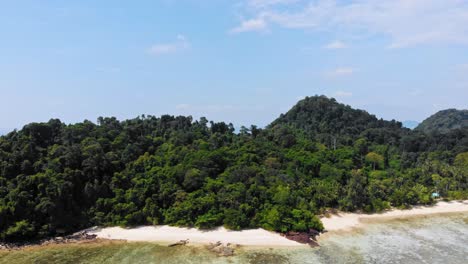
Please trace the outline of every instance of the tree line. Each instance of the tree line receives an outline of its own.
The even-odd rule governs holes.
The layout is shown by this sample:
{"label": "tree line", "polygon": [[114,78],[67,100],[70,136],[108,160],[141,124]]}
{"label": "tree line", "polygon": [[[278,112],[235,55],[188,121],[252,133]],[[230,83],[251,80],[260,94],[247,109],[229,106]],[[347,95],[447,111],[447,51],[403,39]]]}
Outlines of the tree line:
{"label": "tree line", "polygon": [[134,119],[120,121],[115,118],[99,118],[96,124],[89,121],[68,125],[56,119],[43,123],[32,123],[19,130],[0,137],[0,241],[21,241],[68,233],[94,225],[113,225],[126,226],[167,224],[178,226],[192,226],[204,229],[220,226],[235,230],[260,227],[280,232],[293,231],[322,230],[323,226],[317,216],[332,208],[353,211],[377,212],[393,206],[404,208],[417,204],[429,204],[433,202],[432,193],[436,192],[448,199],[468,199],[468,129],[462,128],[443,133],[426,133],[402,128],[399,122],[381,120],[361,110],[355,110],[323,96],[305,98],[265,129],[253,126],[236,131],[233,125],[222,122],[209,122],[205,117],[198,120],[182,116],[141,116]]}

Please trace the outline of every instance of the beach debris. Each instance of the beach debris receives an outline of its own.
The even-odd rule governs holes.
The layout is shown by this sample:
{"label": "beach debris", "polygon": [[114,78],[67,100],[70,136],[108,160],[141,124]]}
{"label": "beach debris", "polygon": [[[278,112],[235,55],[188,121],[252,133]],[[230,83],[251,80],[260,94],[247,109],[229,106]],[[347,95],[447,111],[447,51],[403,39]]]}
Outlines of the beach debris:
{"label": "beach debris", "polygon": [[175,243],[169,245],[169,247],[180,246],[181,246],[185,245],[189,243],[189,239],[185,239],[187,240],[181,240]]}

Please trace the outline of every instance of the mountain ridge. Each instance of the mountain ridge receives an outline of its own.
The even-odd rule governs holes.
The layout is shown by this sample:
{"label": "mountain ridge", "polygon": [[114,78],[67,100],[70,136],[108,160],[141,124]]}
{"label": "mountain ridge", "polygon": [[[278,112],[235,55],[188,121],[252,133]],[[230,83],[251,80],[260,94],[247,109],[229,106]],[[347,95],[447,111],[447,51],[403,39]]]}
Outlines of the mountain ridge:
{"label": "mountain ridge", "polygon": [[447,109],[439,111],[429,117],[420,123],[414,130],[422,131],[426,133],[436,132],[440,132],[445,133],[451,130],[457,129],[464,128],[468,127],[468,109],[457,110],[459,109],[450,108],[452,109]]}

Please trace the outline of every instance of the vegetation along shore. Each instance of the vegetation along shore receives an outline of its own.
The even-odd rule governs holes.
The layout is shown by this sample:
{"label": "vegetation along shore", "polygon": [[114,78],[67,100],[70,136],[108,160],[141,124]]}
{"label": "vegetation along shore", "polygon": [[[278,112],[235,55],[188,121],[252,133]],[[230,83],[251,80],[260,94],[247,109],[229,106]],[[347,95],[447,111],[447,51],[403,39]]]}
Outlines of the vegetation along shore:
{"label": "vegetation along shore", "polygon": [[[294,235],[300,233],[320,232],[327,228],[327,220],[318,217],[332,210],[370,212],[380,212],[393,207],[408,208],[414,205],[431,205],[438,199],[468,199],[468,128],[456,121],[454,126],[450,121],[453,116],[464,117],[466,112],[450,111],[450,116],[438,115],[413,130],[403,128],[401,122],[381,120],[363,110],[357,110],[324,96],[306,97],[263,129],[255,126],[243,127],[236,131],[233,125],[222,122],[210,122],[204,118],[195,121],[189,116],[143,116],[133,119],[120,121],[115,118],[99,118],[97,124],[87,121],[75,124],[65,124],[55,118],[46,123],[31,123],[0,138],[0,242],[5,243],[19,243],[66,235],[94,226],[172,226],[208,230],[222,226],[218,231],[229,234],[230,230],[262,230]],[[446,125],[439,132],[440,120]]]}

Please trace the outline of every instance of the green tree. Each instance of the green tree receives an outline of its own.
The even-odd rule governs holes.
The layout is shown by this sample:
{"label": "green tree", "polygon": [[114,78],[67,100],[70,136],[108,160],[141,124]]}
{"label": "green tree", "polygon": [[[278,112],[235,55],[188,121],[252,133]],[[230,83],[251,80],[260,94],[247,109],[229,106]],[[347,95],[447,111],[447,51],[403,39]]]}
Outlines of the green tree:
{"label": "green tree", "polygon": [[454,163],[456,166],[465,167],[463,168],[468,168],[468,152],[462,152],[464,153],[459,153],[455,158]]}
{"label": "green tree", "polygon": [[374,170],[376,170],[376,168],[383,168],[384,158],[383,156],[374,152],[369,152],[365,157],[365,158],[367,162],[372,164],[373,171]]}

